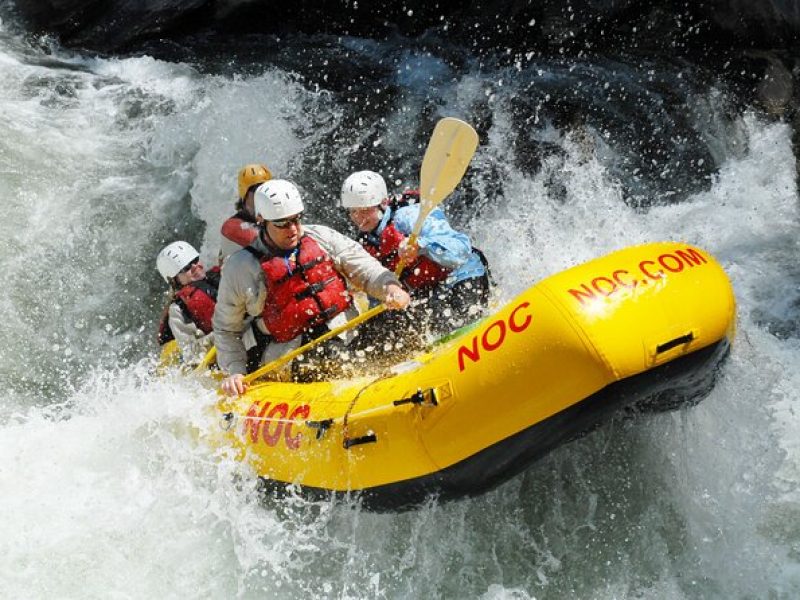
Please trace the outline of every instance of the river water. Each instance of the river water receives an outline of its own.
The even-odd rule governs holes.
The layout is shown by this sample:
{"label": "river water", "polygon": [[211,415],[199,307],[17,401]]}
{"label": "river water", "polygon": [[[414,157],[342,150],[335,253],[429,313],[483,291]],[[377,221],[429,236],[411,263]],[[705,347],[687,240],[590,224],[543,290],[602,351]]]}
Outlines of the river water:
{"label": "river water", "polygon": [[[800,594],[800,353],[800,289],[798,199],[789,127],[731,102],[723,84],[690,65],[603,61],[482,64],[449,60],[392,43],[339,40],[338,53],[387,67],[377,79],[356,81],[349,97],[346,70],[331,71],[332,89],[275,64],[207,69],[150,58],[100,58],[64,50],[46,39],[32,40],[6,22],[0,26],[0,263],[6,278],[0,316],[0,597],[409,598],[792,598]],[[370,514],[353,502],[259,501],[246,470],[203,444],[203,432],[218,425],[210,410],[216,396],[194,380],[153,376],[154,329],[165,295],[153,263],[160,246],[179,237],[197,244],[209,263],[217,255],[219,222],[232,211],[236,171],[243,163],[259,160],[305,187],[312,218],[345,227],[335,201],[342,177],[359,167],[380,169],[397,185],[412,184],[427,133],[437,116],[459,116],[477,124],[482,142],[463,190],[445,204],[453,220],[472,235],[492,263],[500,299],[508,299],[542,277],[625,245],[656,240],[686,240],[719,258],[734,283],[739,305],[738,336],[715,390],[696,408],[614,422],[552,453],[513,480],[480,498],[427,506],[402,514]]]}

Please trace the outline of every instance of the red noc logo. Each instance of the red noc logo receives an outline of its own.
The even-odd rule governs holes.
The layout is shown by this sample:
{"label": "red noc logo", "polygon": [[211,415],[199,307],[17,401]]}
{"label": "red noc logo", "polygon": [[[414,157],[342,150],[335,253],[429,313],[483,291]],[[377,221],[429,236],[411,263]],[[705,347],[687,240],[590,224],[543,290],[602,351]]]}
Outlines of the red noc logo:
{"label": "red noc logo", "polygon": [[675,273],[708,263],[707,259],[697,250],[693,248],[688,248],[674,252],[662,254],[654,260],[641,260],[638,265],[638,273],[622,269],[615,270],[608,276],[601,275],[594,278],[588,283],[581,284],[578,289],[570,288],[566,291],[583,305],[603,297],[608,297],[622,289],[630,289],[663,279],[670,273]]}
{"label": "red noc logo", "polygon": [[286,402],[273,405],[268,401],[261,405],[260,401],[256,401],[250,406],[243,422],[242,435],[253,444],[263,443],[271,447],[276,447],[282,440],[288,449],[295,450],[300,447],[302,436],[300,432],[293,434],[293,427],[298,420],[308,418],[310,414],[310,406],[306,404],[294,406],[291,410]]}
{"label": "red noc logo", "polygon": [[473,336],[470,345],[461,345],[458,350],[458,358],[459,372],[464,371],[466,367],[465,358],[477,363],[481,357],[481,349],[491,352],[503,345],[509,332],[518,334],[528,328],[532,321],[532,315],[519,312],[531,305],[527,301],[521,303],[510,312],[507,321],[501,319],[493,321],[483,332],[480,336]]}

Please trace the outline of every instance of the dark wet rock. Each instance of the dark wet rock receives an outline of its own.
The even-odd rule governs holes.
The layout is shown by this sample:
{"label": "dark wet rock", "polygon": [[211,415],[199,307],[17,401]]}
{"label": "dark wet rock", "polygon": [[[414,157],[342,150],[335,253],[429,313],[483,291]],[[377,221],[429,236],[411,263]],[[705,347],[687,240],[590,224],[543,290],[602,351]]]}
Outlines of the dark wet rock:
{"label": "dark wet rock", "polygon": [[715,44],[765,48],[796,46],[800,31],[800,3],[793,1],[716,0],[704,2],[640,2],[633,0],[481,0],[473,2],[406,0],[402,3],[384,4],[354,0],[121,0],[18,0],[17,7],[34,29],[55,33],[67,44],[107,52],[123,51],[144,40],[176,37],[210,29],[234,35],[249,33],[322,33],[380,38],[397,33],[413,38],[432,28],[475,49],[507,48],[543,52],[588,51],[622,46],[628,49],[690,49]]}
{"label": "dark wet rock", "polygon": [[[115,54],[148,54],[162,59],[187,61],[207,72],[258,74],[268,65],[296,75],[306,85],[333,94],[344,115],[335,135],[348,142],[346,160],[323,142],[309,149],[298,169],[314,165],[327,179],[340,180],[353,163],[368,169],[386,163],[397,166],[386,176],[403,180],[414,174],[416,156],[392,142],[399,114],[414,121],[407,133],[421,148],[442,100],[426,92],[425,81],[414,85],[402,80],[403,70],[415,71],[415,60],[430,61],[418,72],[444,80],[474,69],[498,72],[505,67],[518,69],[512,98],[501,88],[487,90],[500,102],[506,102],[520,134],[514,141],[510,161],[523,172],[534,172],[558,150],[536,133],[547,123],[611,151],[610,171],[625,181],[625,196],[631,204],[679,199],[707,185],[717,165],[703,137],[704,107],[692,101],[693,91],[718,86],[731,96],[731,121],[742,106],[760,106],[767,115],[790,122],[800,140],[799,52],[800,0],[755,2],[726,0],[672,2],[623,0],[479,0],[471,2],[409,0],[386,5],[358,0],[18,0],[17,8],[34,30],[54,33],[68,46]],[[466,108],[479,131],[490,131],[494,111],[487,101]],[[69,96],[56,90],[53,102],[69,102]]]}
{"label": "dark wet rock", "polygon": [[124,51],[126,47],[139,40],[162,37],[194,23],[205,22],[213,18],[213,2],[201,0],[17,0],[16,9],[35,31],[56,34],[65,45],[104,52]]}

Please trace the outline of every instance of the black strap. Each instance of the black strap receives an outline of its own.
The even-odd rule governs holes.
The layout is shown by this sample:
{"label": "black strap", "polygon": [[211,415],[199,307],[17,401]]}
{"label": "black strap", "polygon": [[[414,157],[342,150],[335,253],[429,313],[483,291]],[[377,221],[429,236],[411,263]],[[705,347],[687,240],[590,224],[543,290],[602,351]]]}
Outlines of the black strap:
{"label": "black strap", "polygon": [[327,321],[334,317],[338,313],[339,309],[336,305],[333,305],[323,310],[319,313],[323,323],[327,323]]}
{"label": "black strap", "polygon": [[215,289],[218,289],[221,278],[221,272],[218,268],[214,268],[207,271],[205,279],[208,284]]}
{"label": "black strap", "polygon": [[333,276],[325,280],[312,284],[308,284],[305,289],[295,295],[295,299],[299,301],[317,295],[326,287],[335,281],[337,277]]}
{"label": "black strap", "polygon": [[303,274],[312,268],[324,261],[326,257],[324,256],[319,256],[305,263],[298,263],[295,268]]}
{"label": "black strap", "polygon": [[355,446],[369,443],[373,443],[377,442],[377,437],[375,433],[369,433],[366,435],[354,438],[345,438],[343,441],[343,448],[348,449]]}
{"label": "black strap", "polygon": [[209,278],[210,273],[206,275],[206,279],[193,282],[187,284],[196,290],[200,290],[210,297],[216,302],[220,277],[216,276],[216,281],[210,281]]}
{"label": "black strap", "polygon": [[273,258],[260,250],[251,246],[245,246],[244,249],[250,253],[260,262],[264,259]]}
{"label": "black strap", "polygon": [[181,298],[176,297],[174,301],[180,308],[185,321],[192,322],[197,324],[195,318],[189,310],[187,306]]}
{"label": "black strap", "polygon": [[325,257],[318,257],[305,263],[297,263],[294,270],[286,273],[288,274],[275,283],[279,285],[285,282],[295,275],[299,275],[305,282],[306,278],[306,272],[312,268],[325,260]]}
{"label": "black strap", "polygon": [[478,256],[486,271],[487,279],[491,286],[495,286],[496,285],[489,266],[488,260],[483,252],[479,249],[473,246],[471,251]]}
{"label": "black strap", "polygon": [[[159,345],[163,345],[176,338],[175,337],[169,324],[169,306],[168,306],[162,317],[159,327],[158,338],[157,338]],[[180,309],[185,321],[197,324],[184,302],[180,298],[176,297],[172,301],[177,304]]]}
{"label": "black strap", "polygon": [[168,322],[168,312],[162,319],[159,325],[159,328],[157,340],[159,345],[162,346],[174,339],[174,335]]}
{"label": "black strap", "polygon": [[[276,258],[287,258],[291,253],[295,251],[294,249],[284,257],[282,257],[273,253],[268,254],[258,249],[251,246],[247,246],[243,248],[256,258],[259,262],[259,263]],[[280,284],[284,282],[290,278],[293,273],[288,273],[287,275],[275,283]]]}

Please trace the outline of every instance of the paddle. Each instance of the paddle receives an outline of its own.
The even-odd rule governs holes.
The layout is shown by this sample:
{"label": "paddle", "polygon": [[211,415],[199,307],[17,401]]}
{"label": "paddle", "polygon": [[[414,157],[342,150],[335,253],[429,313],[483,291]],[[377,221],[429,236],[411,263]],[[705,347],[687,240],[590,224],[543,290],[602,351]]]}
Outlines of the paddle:
{"label": "paddle", "polygon": [[[477,147],[478,137],[474,129],[464,121],[451,117],[447,117],[440,120],[435,127],[430,140],[421,166],[420,181],[420,213],[408,239],[408,246],[415,245],[426,218],[445,198],[449,196],[462,179]],[[404,268],[404,261],[400,260],[395,272],[398,277]]]}
{"label": "paddle", "polygon": [[278,369],[312,348],[338,335],[343,332],[353,328],[386,310],[385,304],[381,304],[361,314],[342,325],[329,331],[306,344],[299,347],[270,362],[263,365],[260,368],[244,377],[244,382],[248,384],[269,372]]}
{"label": "paddle", "polygon": [[217,351],[216,346],[212,346],[207,352],[201,362],[195,367],[194,371],[199,372],[203,371],[209,368],[216,358]]}
{"label": "paddle", "polygon": [[[478,141],[477,133],[468,123],[455,118],[447,117],[440,120],[435,127],[431,137],[422,162],[420,176],[420,212],[409,239],[409,245],[415,244],[426,218],[455,188],[461,180],[477,147]],[[244,378],[244,383],[249,383],[269,372],[279,368],[310,349],[345,331],[352,329],[386,310],[386,305],[380,304],[306,344],[264,365]],[[396,269],[396,274],[401,273],[404,266],[402,260]]]}

